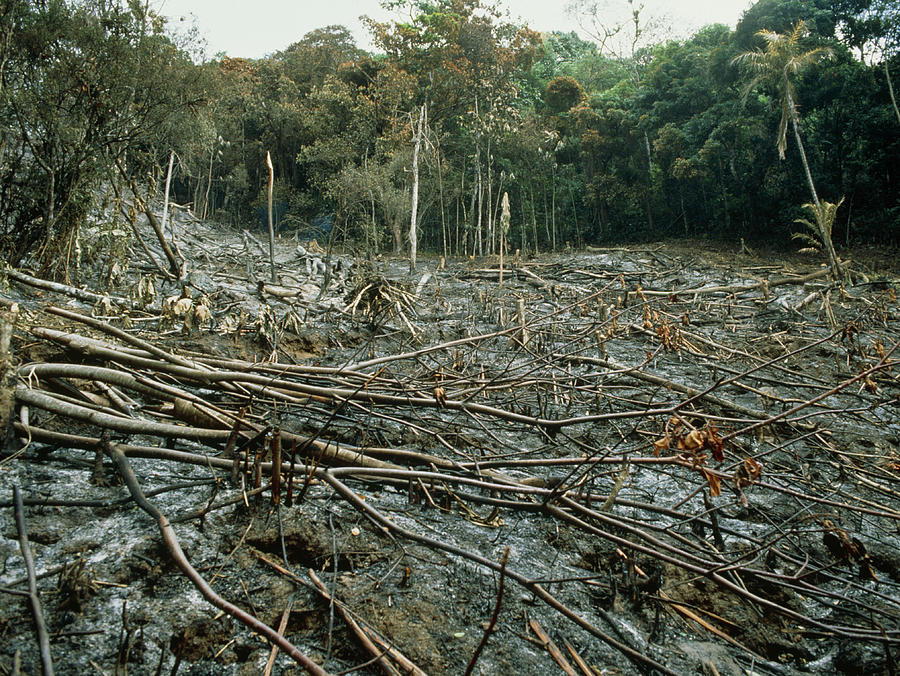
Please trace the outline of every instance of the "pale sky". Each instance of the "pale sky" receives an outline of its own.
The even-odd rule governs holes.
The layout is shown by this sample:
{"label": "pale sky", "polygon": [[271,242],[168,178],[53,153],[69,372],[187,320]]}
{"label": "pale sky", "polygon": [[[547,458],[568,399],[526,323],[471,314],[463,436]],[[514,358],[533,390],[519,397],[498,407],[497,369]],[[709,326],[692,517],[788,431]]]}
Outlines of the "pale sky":
{"label": "pale sky", "polygon": [[[170,18],[170,23],[176,30],[190,25],[194,19],[206,44],[206,56],[210,58],[221,52],[237,57],[258,58],[278,51],[299,40],[309,31],[333,24],[345,25],[353,34],[361,48],[372,50],[368,32],[358,17],[365,14],[382,21],[396,17],[382,9],[378,0],[243,0],[238,2],[218,0],[153,0],[153,5],[162,14]],[[647,16],[659,16],[673,32],[672,37],[684,37],[701,26],[712,23],[723,23],[733,28],[744,10],[753,4],[753,0],[643,0]],[[579,23],[566,12],[571,0],[501,0],[501,5],[507,9],[514,20],[521,19],[534,29],[541,32],[556,30],[579,31]],[[596,3],[602,6],[625,5],[624,0],[607,0]]]}

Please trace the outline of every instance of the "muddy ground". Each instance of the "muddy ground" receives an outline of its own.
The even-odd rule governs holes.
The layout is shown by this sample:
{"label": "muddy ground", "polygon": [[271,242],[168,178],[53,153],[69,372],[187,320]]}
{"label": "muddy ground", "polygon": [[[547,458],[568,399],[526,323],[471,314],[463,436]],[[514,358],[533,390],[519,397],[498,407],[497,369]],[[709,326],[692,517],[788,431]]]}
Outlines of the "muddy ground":
{"label": "muddy ground", "polygon": [[[122,449],[148,499],[171,523],[186,558],[217,594],[276,630],[327,673],[461,673],[490,674],[895,674],[900,650],[900,381],[896,251],[852,250],[846,280],[833,282],[815,258],[695,241],[507,257],[501,286],[498,260],[421,261],[413,276],[403,260],[346,256],[323,294],[321,277],[290,240],[278,241],[278,284],[272,284],[262,249],[246,236],[179,215],[177,238],[189,284],[165,280],[135,243],[98,244],[69,289],[41,288],[31,276],[7,275],[0,298],[16,329],[12,341],[17,423],[0,465],[0,673],[40,673],[40,660],[11,490],[18,485],[56,674],[290,674],[304,671],[283,649],[274,656],[261,634],[208,603],[175,562],[153,518],[136,507],[113,461],[95,449],[106,443]],[[274,505],[270,462],[277,436],[283,463]],[[73,288],[99,294],[76,299]]]}

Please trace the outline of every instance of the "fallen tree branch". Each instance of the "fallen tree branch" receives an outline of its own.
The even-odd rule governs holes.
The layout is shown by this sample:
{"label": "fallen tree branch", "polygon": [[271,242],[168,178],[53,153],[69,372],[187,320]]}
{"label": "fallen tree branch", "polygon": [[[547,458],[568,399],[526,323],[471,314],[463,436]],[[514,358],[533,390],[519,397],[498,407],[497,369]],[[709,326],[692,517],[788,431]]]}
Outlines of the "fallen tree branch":
{"label": "fallen tree branch", "polygon": [[[426,676],[424,672],[395,648],[388,646],[380,649],[374,642],[385,643],[371,628],[361,624],[354,619],[343,603],[333,598],[326,586],[313,570],[309,568],[308,573],[316,588],[325,600],[334,605],[338,612],[360,641],[364,648],[389,676],[398,676],[402,673],[408,676]],[[392,664],[390,660],[395,661],[400,668]]]}
{"label": "fallen tree branch", "polygon": [[328,672],[314,662],[275,630],[218,595],[188,561],[168,520],[158,509],[147,500],[126,456],[115,444],[105,443],[103,450],[113,462],[117,472],[137,505],[152,518],[156,521],[166,547],[176,564],[188,578],[199,592],[213,605],[245,625],[252,630],[262,635],[271,643],[277,646],[310,674],[314,676],[327,676]]}
{"label": "fallen tree branch", "polygon": [[[385,517],[327,470],[322,470],[316,474],[327,483],[340,495],[379,526],[404,538],[424,544],[430,547],[463,557],[497,572],[501,570],[500,564],[482,556],[428,536],[418,534],[400,526]],[[596,637],[622,653],[636,664],[643,668],[656,669],[659,673],[671,676],[676,676],[676,672],[672,671],[662,664],[622,643],[583,618],[559,601],[541,585],[522,574],[506,567],[505,574],[526,588],[563,615]]]}
{"label": "fallen tree branch", "polygon": [[54,672],[53,663],[50,651],[49,637],[44,620],[40,601],[37,590],[34,563],[28,539],[27,529],[24,517],[24,506],[19,488],[16,484],[13,488],[13,497],[15,517],[19,538],[20,546],[28,577],[28,596],[38,641],[43,676],[53,676]]}
{"label": "fallen tree branch", "polygon": [[472,655],[466,668],[465,676],[470,676],[491,634],[492,634],[498,620],[504,594],[505,571],[511,548],[507,546],[500,561],[500,574],[496,599],[492,614],[490,619],[479,643]]}
{"label": "fallen tree branch", "polygon": [[131,309],[137,308],[137,304],[131,300],[110,295],[96,293],[68,285],[35,277],[12,268],[7,268],[5,273],[10,279],[29,286],[55,292],[93,304],[105,301],[110,301],[124,307]]}
{"label": "fallen tree branch", "polygon": [[186,269],[185,260],[179,261],[168,242],[161,226],[156,216],[145,200],[139,195],[136,181],[133,177],[129,177],[121,162],[117,160],[116,165],[122,177],[130,188],[136,204],[145,214],[160,244],[162,250],[170,266],[171,272],[176,279],[183,279]]}
{"label": "fallen tree branch", "polygon": [[[18,385],[16,389],[16,399],[22,403],[58,413],[62,415],[106,429],[133,434],[145,434],[173,438],[190,439],[196,441],[225,443],[232,432],[227,428],[217,429],[162,423],[109,414],[56,398],[46,393]],[[323,461],[335,461],[384,468],[398,468],[398,465],[368,457],[362,450],[329,442],[311,439],[282,431],[282,444],[294,444],[299,448],[307,447]]]}
{"label": "fallen tree branch", "polygon": [[[686,289],[680,289],[668,291],[642,289],[638,291],[630,291],[628,295],[637,297],[644,296],[669,296],[678,295],[682,296],[689,295],[697,296],[716,293],[737,294],[755,290],[765,290],[782,285],[801,284],[831,275],[831,268],[824,268],[804,275],[793,277],[784,277],[752,283],[748,285],[724,285]],[[851,259],[840,263],[841,270],[846,271],[852,263]]]}

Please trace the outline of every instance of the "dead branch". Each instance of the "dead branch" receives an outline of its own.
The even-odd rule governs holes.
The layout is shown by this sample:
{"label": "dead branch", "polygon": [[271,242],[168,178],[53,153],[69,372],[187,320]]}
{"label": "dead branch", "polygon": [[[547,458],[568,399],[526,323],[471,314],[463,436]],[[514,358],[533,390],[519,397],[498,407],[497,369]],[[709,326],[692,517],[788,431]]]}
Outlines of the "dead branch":
{"label": "dead branch", "polygon": [[61,283],[34,277],[18,270],[10,268],[5,271],[9,278],[26,285],[55,292],[93,304],[109,301],[126,308],[135,309],[136,305],[133,301],[119,297],[96,293]]}
{"label": "dead branch", "polygon": [[103,450],[114,463],[117,472],[128,489],[136,504],[152,518],[156,521],[167,550],[177,565],[202,595],[213,605],[236,619],[254,631],[262,635],[272,644],[276,645],[309,673],[315,676],[327,676],[327,672],[305,655],[278,632],[251,615],[219,596],[188,561],[168,520],[158,509],[147,500],[127,458],[115,444],[107,443]]}
{"label": "dead branch", "polygon": [[[780,286],[804,283],[829,276],[831,272],[831,268],[824,268],[804,275],[783,277],[770,280],[765,280],[743,285],[721,285],[668,291],[643,289],[638,292],[629,292],[636,296],[648,296],[669,297],[673,295],[690,296],[697,296],[709,294],[741,294],[749,291],[766,290]],[[852,264],[851,259],[840,263],[841,271],[846,272]]]}
{"label": "dead branch", "polygon": [[50,649],[49,636],[44,622],[42,609],[37,590],[34,564],[28,537],[28,533],[24,515],[24,507],[21,494],[18,485],[13,485],[13,497],[15,516],[21,552],[26,566],[28,583],[28,595],[39,646],[43,676],[53,676],[54,670]]}

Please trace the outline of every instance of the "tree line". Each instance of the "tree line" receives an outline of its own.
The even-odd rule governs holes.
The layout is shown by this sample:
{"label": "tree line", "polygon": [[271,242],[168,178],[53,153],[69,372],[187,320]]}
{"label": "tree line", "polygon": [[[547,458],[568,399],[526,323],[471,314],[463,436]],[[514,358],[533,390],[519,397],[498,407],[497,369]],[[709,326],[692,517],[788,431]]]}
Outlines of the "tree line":
{"label": "tree line", "polygon": [[[220,57],[199,62],[192,32],[177,32],[140,0],[4,0],[0,15],[0,247],[11,263],[32,260],[68,264],[79,255],[82,229],[93,213],[117,223],[158,191],[172,150],[176,158],[171,197],[203,217],[252,228],[265,224],[268,151],[275,169],[275,217],[279,233],[334,241],[371,252],[417,248],[449,255],[482,255],[517,249],[528,252],[597,243],[683,236],[788,242],[803,216],[821,245],[823,217],[837,245],[864,242],[898,244],[900,213],[896,177],[900,171],[900,119],[892,80],[900,49],[900,9],[890,0],[759,0],[733,28],[710,24],[683,40],[662,40],[640,6],[624,0],[626,21],[617,24],[597,3],[575,2],[592,39],[569,33],[541,33],[512,21],[487,0],[385,0],[385,6],[407,8],[406,21],[368,22],[375,51],[365,52],[344,26],[325,26],[263,59]],[[501,220],[503,196],[508,198],[509,218]]]}

